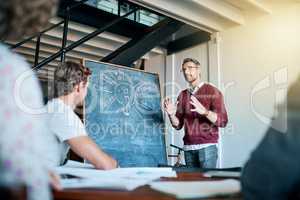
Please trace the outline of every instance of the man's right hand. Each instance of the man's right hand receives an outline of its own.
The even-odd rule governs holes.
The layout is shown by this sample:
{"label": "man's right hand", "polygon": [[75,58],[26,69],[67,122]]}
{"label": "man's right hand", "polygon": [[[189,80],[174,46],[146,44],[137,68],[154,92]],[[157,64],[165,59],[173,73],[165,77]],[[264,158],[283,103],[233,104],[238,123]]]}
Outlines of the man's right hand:
{"label": "man's right hand", "polygon": [[177,103],[176,101],[176,105],[173,104],[169,98],[166,98],[164,102],[164,110],[166,111],[168,115],[175,115],[177,108],[178,101]]}

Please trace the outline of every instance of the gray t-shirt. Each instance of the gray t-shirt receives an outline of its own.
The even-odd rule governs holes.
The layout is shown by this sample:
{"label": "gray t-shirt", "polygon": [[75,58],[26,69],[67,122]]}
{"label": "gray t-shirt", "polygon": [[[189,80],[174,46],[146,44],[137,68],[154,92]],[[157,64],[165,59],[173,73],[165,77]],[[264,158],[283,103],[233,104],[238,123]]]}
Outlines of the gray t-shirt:
{"label": "gray t-shirt", "polygon": [[53,147],[53,151],[49,152],[54,154],[56,154],[50,157],[55,157],[55,165],[62,165],[67,156],[70,147],[68,146],[67,140],[77,137],[82,136],[87,136],[86,130],[80,118],[76,115],[71,107],[58,98],[56,98],[49,101],[47,105],[47,119],[50,132],[52,134],[56,137],[56,140],[52,140],[52,144],[48,144]]}

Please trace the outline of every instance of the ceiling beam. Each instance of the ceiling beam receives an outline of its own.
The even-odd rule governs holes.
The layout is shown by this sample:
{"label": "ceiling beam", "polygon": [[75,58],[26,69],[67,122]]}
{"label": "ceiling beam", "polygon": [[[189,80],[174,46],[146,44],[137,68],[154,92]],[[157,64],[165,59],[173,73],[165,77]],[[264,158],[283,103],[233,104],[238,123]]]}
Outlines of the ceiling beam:
{"label": "ceiling beam", "polygon": [[245,21],[242,11],[236,7],[233,6],[224,1],[216,0],[189,0],[200,6],[214,13],[219,16],[224,18],[232,22],[233,23],[240,25],[242,25],[246,22]]}
{"label": "ceiling beam", "polygon": [[[228,24],[233,24],[232,21],[225,18],[219,17],[225,13],[217,14],[209,9],[202,6],[201,6],[198,1],[196,5],[195,1],[185,0],[187,1],[178,0],[174,1],[166,0],[150,0],[152,1],[144,0],[128,0],[134,3],[156,11],[170,17],[178,20],[195,27],[208,32],[213,33],[211,32],[221,31],[228,27]],[[243,21],[239,18],[241,17],[238,13],[239,19],[234,19],[237,21]],[[233,19],[233,16],[229,17]]]}
{"label": "ceiling beam", "polygon": [[191,34],[178,39],[171,42],[167,45],[167,54],[169,55],[183,50],[205,42],[208,42],[210,39],[211,38],[209,33],[202,31],[198,31],[200,32],[193,33]]}
{"label": "ceiling beam", "polygon": [[169,18],[167,18],[154,25],[149,29],[147,34],[142,37],[133,39],[116,50],[110,54],[101,59],[101,61],[121,65],[128,66],[132,66],[133,63],[144,55],[148,52],[155,46],[156,46],[168,37],[174,33],[179,30],[183,23],[177,21]]}
{"label": "ceiling beam", "polygon": [[226,2],[231,4],[236,7],[239,8],[244,11],[255,11],[264,14],[270,14],[273,12],[267,6],[256,0],[225,0]]}

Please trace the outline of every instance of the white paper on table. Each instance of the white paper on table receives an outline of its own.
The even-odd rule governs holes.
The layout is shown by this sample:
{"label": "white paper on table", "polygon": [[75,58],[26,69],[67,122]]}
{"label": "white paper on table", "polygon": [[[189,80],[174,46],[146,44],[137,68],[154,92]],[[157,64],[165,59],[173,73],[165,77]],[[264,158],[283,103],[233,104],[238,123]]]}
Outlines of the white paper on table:
{"label": "white paper on table", "polygon": [[88,164],[84,164],[76,162],[68,162],[66,165],[58,167],[57,167],[53,170],[58,174],[67,174],[83,178],[98,178],[102,179],[107,178],[117,178],[140,179],[145,179],[149,180],[149,179],[153,180],[157,179],[161,177],[177,177],[177,176],[176,172],[171,169],[173,168],[160,168],[144,167],[122,168],[118,168],[111,170],[100,170],[93,168],[90,167],[94,167]]}
{"label": "white paper on table", "polygon": [[65,168],[61,167],[59,168],[55,168],[54,171],[58,174],[67,174],[83,178],[124,178],[139,179],[143,179],[143,178],[155,180],[161,177],[175,177],[177,176],[175,171],[170,171],[162,172],[154,170],[152,171],[148,169],[135,168],[134,170],[132,169],[126,170],[129,168],[124,168],[117,170],[108,170],[104,171],[104,170],[91,169],[71,168]]}
{"label": "white paper on table", "polygon": [[79,178],[75,178],[73,179],[62,179],[61,181],[61,185],[63,189],[82,188],[98,188],[102,189],[121,190],[125,190],[130,191],[135,189],[140,186],[142,186],[147,184],[152,181],[151,180],[143,179],[145,180],[140,179],[136,180],[130,180],[121,178],[117,179],[110,180],[108,179],[90,179],[92,178],[86,179]]}
{"label": "white paper on table", "polygon": [[142,167],[133,167],[129,168],[117,168],[109,171],[111,172],[115,175],[123,177],[134,177],[139,178],[139,177],[143,178],[159,177],[157,178],[164,177],[177,177],[176,170],[175,172],[172,168],[168,168]]}
{"label": "white paper on table", "polygon": [[222,177],[235,178],[239,178],[241,176],[241,172],[227,171],[208,171],[203,174],[206,177]]}
{"label": "white paper on table", "polygon": [[78,161],[68,160],[66,164],[60,167],[76,168],[82,168],[95,169],[95,167],[91,164],[79,162]]}
{"label": "white paper on table", "polygon": [[[108,171],[112,171],[115,174],[121,175],[136,174],[142,175],[151,174],[158,174],[163,176],[164,177],[177,177],[176,174],[176,173],[172,168],[164,167],[166,168],[160,167],[162,168],[156,167],[129,167],[127,168],[118,168]],[[70,160],[64,165],[56,168],[59,170],[67,168],[73,168],[90,169],[94,169],[96,168],[92,165],[87,163],[83,163],[75,161]]]}
{"label": "white paper on table", "polygon": [[92,165],[88,164],[71,161],[68,161],[66,165],[54,168],[54,170],[58,175],[66,174],[75,176],[80,178],[64,179],[61,180],[61,184],[64,189],[73,188],[96,188],[109,189],[126,190],[130,191],[136,188],[147,184],[162,177],[177,177],[177,173],[171,169],[173,168],[153,168],[149,167],[127,168],[119,168],[111,170],[101,170],[95,169]]}
{"label": "white paper on table", "polygon": [[205,198],[218,196],[235,194],[239,193],[241,189],[240,183],[238,180],[230,179],[226,179],[228,180],[216,181],[180,181],[154,182],[150,183],[150,187],[155,190],[169,194],[174,195],[179,199],[200,198]]}

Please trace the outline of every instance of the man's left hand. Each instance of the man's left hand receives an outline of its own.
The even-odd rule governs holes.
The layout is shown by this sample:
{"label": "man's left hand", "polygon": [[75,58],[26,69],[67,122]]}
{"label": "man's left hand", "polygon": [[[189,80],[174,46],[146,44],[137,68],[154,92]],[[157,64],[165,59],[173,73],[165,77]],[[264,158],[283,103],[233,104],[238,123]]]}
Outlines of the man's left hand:
{"label": "man's left hand", "polygon": [[196,112],[200,114],[201,115],[206,115],[208,114],[208,110],[200,103],[196,97],[192,96],[191,95],[191,99],[190,103],[194,106],[194,109],[191,109],[192,112]]}

